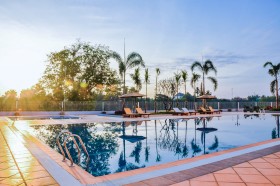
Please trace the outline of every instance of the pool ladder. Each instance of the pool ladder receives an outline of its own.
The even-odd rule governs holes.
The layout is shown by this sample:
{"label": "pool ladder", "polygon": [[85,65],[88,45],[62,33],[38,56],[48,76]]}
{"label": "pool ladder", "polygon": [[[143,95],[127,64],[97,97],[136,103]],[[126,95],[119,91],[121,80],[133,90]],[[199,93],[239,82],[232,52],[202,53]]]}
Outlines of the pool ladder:
{"label": "pool ladder", "polygon": [[74,162],[73,163],[73,159],[68,149],[67,145],[67,141],[71,138],[74,143],[74,145],[75,145],[78,152],[78,164],[80,164],[81,156],[81,151],[75,138],[77,138],[79,141],[83,150],[87,156],[86,163],[87,166],[89,161],[90,160],[88,152],[80,136],[75,134],[73,134],[69,131],[68,130],[64,130],[60,132],[56,139],[56,142],[63,156],[63,160],[61,161],[65,161],[66,159],[66,155],[59,141],[59,139],[62,134],[66,134],[66,136],[64,140],[63,145],[68,157],[71,162],[70,166],[73,166]]}

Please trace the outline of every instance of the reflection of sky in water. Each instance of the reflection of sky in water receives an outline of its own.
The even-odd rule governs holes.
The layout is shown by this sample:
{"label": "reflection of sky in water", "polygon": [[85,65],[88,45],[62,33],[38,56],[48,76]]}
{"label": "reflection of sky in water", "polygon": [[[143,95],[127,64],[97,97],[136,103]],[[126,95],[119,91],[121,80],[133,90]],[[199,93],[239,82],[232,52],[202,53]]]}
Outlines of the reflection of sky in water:
{"label": "reflection of sky in water", "polygon": [[[104,159],[106,152],[112,151],[106,159],[107,163],[105,166],[112,173],[116,172],[119,168],[119,161],[121,153],[125,151],[126,165],[131,164],[135,167],[150,166],[164,163],[200,155],[206,153],[211,153],[262,141],[271,139],[273,129],[276,128],[276,121],[275,117],[261,115],[260,117],[254,116],[244,117],[244,115],[234,116],[215,117],[205,122],[205,127],[219,129],[211,132],[202,132],[194,129],[197,128],[203,128],[203,119],[196,126],[194,118],[186,121],[180,120],[178,122],[173,120],[155,120],[139,122],[126,123],[125,134],[133,136],[143,136],[148,138],[133,143],[118,137],[123,134],[121,123],[113,124],[101,124],[95,123],[85,128],[86,124],[74,125],[58,125],[50,127],[48,126],[36,126],[36,131],[31,126],[30,131],[43,141],[53,147],[55,147],[55,137],[62,128],[68,128],[72,133],[80,135],[84,141],[89,142],[87,148],[93,148],[99,145],[95,143],[102,143],[105,139],[94,140],[93,144],[90,143],[88,138],[92,138],[92,136],[106,136],[111,140],[112,145],[105,149]],[[98,166],[98,159],[93,161],[89,166]],[[93,175],[101,175],[105,173],[99,173],[97,169],[96,172],[90,171]],[[85,130],[82,134],[78,126],[84,126]],[[95,149],[92,154],[100,153],[101,150]],[[148,147],[148,157],[145,149]],[[125,150],[122,143],[125,142]],[[123,171],[123,168],[118,171]]]}

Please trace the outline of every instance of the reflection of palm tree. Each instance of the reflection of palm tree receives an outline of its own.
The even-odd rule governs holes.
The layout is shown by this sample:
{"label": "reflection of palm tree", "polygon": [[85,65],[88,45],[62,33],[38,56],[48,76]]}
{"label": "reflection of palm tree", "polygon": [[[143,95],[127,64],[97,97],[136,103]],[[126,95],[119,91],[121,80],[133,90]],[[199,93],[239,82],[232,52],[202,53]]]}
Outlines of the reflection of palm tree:
{"label": "reflection of palm tree", "polygon": [[157,153],[156,158],[156,162],[157,162],[161,161],[161,157],[159,153],[158,152],[158,144],[157,139],[158,141],[157,132],[157,120],[155,120],[155,135],[156,139],[155,137],[156,141],[156,155]]}
{"label": "reflection of palm tree", "polygon": [[274,116],[276,121],[276,126],[277,127],[273,128],[272,133],[272,139],[280,138],[279,137],[279,129],[280,131],[279,126],[279,116]]}
{"label": "reflection of palm tree", "polygon": [[142,142],[140,141],[139,140],[136,144],[135,148],[133,150],[130,155],[130,157],[135,157],[135,161],[136,163],[140,163],[140,153],[142,149]]}
{"label": "reflection of palm tree", "polygon": [[189,120],[186,120],[186,124],[185,137],[185,141],[182,154],[182,157],[187,157],[188,155],[187,141],[187,123],[188,125],[187,121]]}
{"label": "reflection of palm tree", "polygon": [[150,148],[147,144],[147,121],[145,121],[146,136],[146,141],[145,154],[145,161],[148,162],[149,161],[150,149]]}
{"label": "reflection of palm tree", "polygon": [[213,144],[209,147],[207,148],[210,150],[214,150],[218,148],[219,144],[219,142],[217,136],[215,135]]}

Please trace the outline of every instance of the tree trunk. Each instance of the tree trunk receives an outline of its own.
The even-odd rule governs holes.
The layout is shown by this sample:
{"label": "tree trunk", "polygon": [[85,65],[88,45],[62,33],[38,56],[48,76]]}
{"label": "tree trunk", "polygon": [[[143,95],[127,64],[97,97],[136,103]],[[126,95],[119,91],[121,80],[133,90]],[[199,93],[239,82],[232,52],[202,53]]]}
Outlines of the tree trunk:
{"label": "tree trunk", "polygon": [[146,84],[146,92],[145,105],[145,114],[147,111],[147,82]]}
{"label": "tree trunk", "polygon": [[125,71],[123,76],[124,76],[123,80],[124,79],[123,92],[124,95],[126,93],[125,86],[125,73],[126,75]]}
{"label": "tree trunk", "polygon": [[157,105],[156,101],[157,91],[157,75],[156,78],[156,88],[155,93],[154,106],[154,111],[156,114],[157,110]]}
{"label": "tree trunk", "polygon": [[278,80],[276,78],[276,108],[280,107],[278,105]]}

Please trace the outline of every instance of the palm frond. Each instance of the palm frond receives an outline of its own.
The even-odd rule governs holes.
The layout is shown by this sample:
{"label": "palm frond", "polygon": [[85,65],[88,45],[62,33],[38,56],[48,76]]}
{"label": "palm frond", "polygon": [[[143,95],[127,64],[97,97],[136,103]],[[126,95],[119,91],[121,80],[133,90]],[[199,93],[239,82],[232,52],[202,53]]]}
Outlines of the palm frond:
{"label": "palm frond", "polygon": [[203,67],[205,74],[207,74],[212,71],[216,74],[217,74],[217,70],[215,66],[214,66],[212,61],[208,60],[207,61],[206,60],[203,66]]}
{"label": "palm frond", "polygon": [[265,68],[267,66],[273,67],[274,65],[273,66],[272,62],[268,62],[270,61],[266,62],[263,66]]}
{"label": "palm frond", "polygon": [[150,83],[150,77],[149,72],[147,67],[145,70],[145,73],[144,82],[148,84]]}
{"label": "palm frond", "polygon": [[201,76],[201,75],[194,73],[192,74],[191,83],[191,87],[194,88],[196,88],[194,86]]}
{"label": "palm frond", "polygon": [[140,54],[135,52],[133,52],[128,55],[126,63],[128,68],[132,68],[139,65],[143,67],[145,67],[145,64]]}
{"label": "palm frond", "polygon": [[271,93],[275,94],[273,93],[275,93],[277,80],[273,80],[270,84],[270,89]]}
{"label": "palm frond", "polygon": [[187,78],[188,74],[186,70],[182,70],[181,72],[181,76],[184,82],[188,81],[187,80]]}
{"label": "palm frond", "polygon": [[193,72],[195,68],[196,70],[196,68],[200,70],[201,71],[203,71],[203,67],[201,63],[197,61],[196,61],[191,65],[191,69]]}
{"label": "palm frond", "polygon": [[160,73],[160,69],[158,68],[156,68],[156,75],[158,76]]}
{"label": "palm frond", "polygon": [[207,77],[207,79],[208,79],[212,82],[214,86],[214,90],[216,90],[218,86],[218,83],[216,78],[212,77]]}
{"label": "palm frond", "polygon": [[174,73],[176,82],[178,85],[181,78],[181,74],[179,73]]}
{"label": "palm frond", "polygon": [[119,63],[117,64],[123,63],[123,60],[120,55],[116,52],[112,52],[111,54],[110,52],[110,57],[114,59]]}

